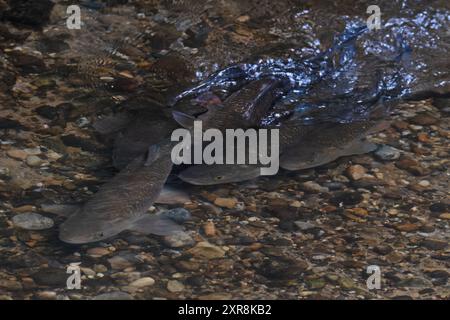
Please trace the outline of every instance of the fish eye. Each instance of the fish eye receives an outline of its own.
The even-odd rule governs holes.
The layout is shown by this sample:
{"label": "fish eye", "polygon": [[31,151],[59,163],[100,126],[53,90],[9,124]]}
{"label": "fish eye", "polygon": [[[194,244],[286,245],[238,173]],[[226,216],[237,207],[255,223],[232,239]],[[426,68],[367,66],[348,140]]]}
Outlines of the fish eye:
{"label": "fish eye", "polygon": [[215,180],[222,180],[223,178],[223,176],[217,176],[216,175]]}

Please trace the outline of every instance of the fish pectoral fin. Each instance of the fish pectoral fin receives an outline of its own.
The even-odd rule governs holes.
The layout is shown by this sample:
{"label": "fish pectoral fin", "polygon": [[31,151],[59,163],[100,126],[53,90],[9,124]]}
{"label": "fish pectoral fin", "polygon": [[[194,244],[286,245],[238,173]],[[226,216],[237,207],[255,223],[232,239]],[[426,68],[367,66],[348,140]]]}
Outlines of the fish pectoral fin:
{"label": "fish pectoral fin", "polygon": [[377,145],[368,141],[364,139],[360,140],[357,140],[351,143],[343,152],[343,156],[355,155],[368,153],[374,151],[377,147]]}
{"label": "fish pectoral fin", "polygon": [[172,234],[183,231],[183,227],[168,218],[158,215],[153,215],[145,214],[144,216],[133,223],[129,230],[134,231],[145,234],[152,234],[162,236],[172,235]]}
{"label": "fish pectoral fin", "polygon": [[195,117],[179,111],[173,111],[172,114],[173,118],[178,124],[187,129],[191,129],[194,125]]}
{"label": "fish pectoral fin", "polygon": [[189,195],[185,192],[183,190],[174,188],[166,185],[163,188],[157,199],[156,198],[155,203],[162,204],[183,204],[190,201],[190,199]]}

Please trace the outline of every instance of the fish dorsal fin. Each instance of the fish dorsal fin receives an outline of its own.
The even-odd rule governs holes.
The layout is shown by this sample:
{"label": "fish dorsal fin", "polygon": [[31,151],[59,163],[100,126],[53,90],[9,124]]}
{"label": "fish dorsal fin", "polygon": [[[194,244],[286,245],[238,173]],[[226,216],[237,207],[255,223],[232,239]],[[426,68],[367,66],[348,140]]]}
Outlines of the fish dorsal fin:
{"label": "fish dorsal fin", "polygon": [[194,125],[194,121],[197,119],[195,117],[179,111],[173,111],[172,114],[173,118],[178,124],[187,129],[191,129]]}

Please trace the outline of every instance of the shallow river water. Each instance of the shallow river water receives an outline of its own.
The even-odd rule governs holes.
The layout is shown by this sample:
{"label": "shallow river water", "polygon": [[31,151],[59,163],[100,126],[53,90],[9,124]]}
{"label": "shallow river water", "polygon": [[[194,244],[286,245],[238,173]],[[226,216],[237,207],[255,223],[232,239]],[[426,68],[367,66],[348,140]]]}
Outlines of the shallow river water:
{"label": "shallow river water", "polygon": [[[448,1],[377,1],[381,14],[380,29],[367,28],[369,1],[163,0],[98,0],[62,1],[0,0],[0,299],[381,299],[404,298],[449,299],[449,199],[450,5]],[[148,210],[154,214],[173,208],[171,219],[183,222],[184,231],[173,236],[146,235],[128,231],[93,244],[71,245],[58,240],[58,228],[74,207],[94,197],[101,185],[110,180],[137,155],[166,138],[178,125],[171,117],[173,109],[195,116],[256,80],[271,77],[282,83],[274,106],[260,122],[260,126],[282,125],[288,117],[303,125],[313,127],[324,123],[345,124],[367,120],[381,104],[387,127],[369,137],[378,147],[373,152],[340,158],[319,167],[297,171],[280,170],[279,174],[238,183],[196,187],[177,179],[180,168],[174,168],[166,184],[180,191],[165,204],[155,204]],[[381,267],[381,289],[367,288],[367,266]],[[67,6],[76,4],[81,11],[79,30],[67,28]],[[68,268],[81,269],[80,288],[71,290],[67,285]]]}

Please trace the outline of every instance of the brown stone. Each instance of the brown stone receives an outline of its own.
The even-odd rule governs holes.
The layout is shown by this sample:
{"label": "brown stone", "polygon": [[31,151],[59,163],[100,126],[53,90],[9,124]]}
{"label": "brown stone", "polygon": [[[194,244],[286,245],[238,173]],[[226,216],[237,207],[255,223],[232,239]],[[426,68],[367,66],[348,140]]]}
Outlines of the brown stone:
{"label": "brown stone", "polygon": [[419,114],[410,119],[411,122],[415,124],[420,125],[426,126],[435,124],[439,122],[440,121],[436,118],[426,113],[423,113]]}
{"label": "brown stone", "polygon": [[359,180],[364,177],[365,173],[366,175],[366,170],[363,166],[359,165],[353,165],[349,167],[348,167],[346,171],[347,176],[353,180]]}

